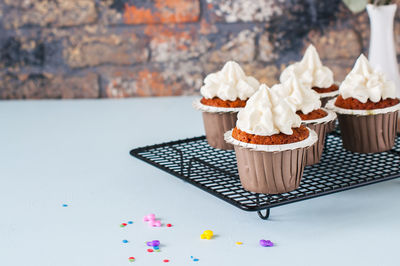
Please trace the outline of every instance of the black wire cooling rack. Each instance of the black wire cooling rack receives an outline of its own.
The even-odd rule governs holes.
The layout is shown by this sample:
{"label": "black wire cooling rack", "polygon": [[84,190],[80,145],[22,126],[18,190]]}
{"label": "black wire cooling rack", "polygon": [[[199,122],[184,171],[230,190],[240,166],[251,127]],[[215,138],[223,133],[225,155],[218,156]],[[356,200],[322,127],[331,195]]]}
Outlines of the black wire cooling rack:
{"label": "black wire cooling rack", "polygon": [[387,152],[372,154],[361,154],[349,152],[343,149],[339,133],[335,132],[327,135],[324,152],[320,163],[305,168],[302,180],[299,188],[291,192],[276,195],[252,193],[243,189],[239,179],[234,151],[227,151],[215,149],[209,146],[204,136],[180,140],[133,149],[130,154],[183,180],[245,211],[257,211],[259,216],[263,219],[268,219],[270,212],[270,208],[325,195],[355,188],[388,180],[400,177],[400,137],[397,137],[395,147]]}

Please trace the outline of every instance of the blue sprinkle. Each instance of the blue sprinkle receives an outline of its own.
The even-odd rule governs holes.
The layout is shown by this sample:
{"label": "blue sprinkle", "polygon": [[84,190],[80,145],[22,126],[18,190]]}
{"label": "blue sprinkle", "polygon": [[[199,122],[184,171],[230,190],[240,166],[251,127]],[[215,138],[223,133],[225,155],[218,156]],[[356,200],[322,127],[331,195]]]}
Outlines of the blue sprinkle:
{"label": "blue sprinkle", "polygon": [[125,243],[128,243],[128,240],[124,240],[121,242]]}
{"label": "blue sprinkle", "polygon": [[160,248],[157,246],[152,247],[156,250],[158,250]]}
{"label": "blue sprinkle", "polygon": [[133,224],[133,221],[128,221],[128,224]]}
{"label": "blue sprinkle", "polygon": [[196,258],[194,259],[192,260],[194,261],[198,261],[200,260]]}
{"label": "blue sprinkle", "polygon": [[193,259],[193,256],[190,256],[191,259]]}
{"label": "blue sprinkle", "polygon": [[67,204],[63,204],[62,207],[68,207],[68,205]]}

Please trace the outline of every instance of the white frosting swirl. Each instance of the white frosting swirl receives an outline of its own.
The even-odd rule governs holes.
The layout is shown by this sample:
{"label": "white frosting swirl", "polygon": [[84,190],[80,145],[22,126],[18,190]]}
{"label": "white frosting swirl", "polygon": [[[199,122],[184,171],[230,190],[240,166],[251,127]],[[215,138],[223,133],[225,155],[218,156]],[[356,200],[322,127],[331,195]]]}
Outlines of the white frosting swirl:
{"label": "white frosting swirl", "polygon": [[228,100],[233,101],[238,98],[242,100],[246,100],[255,93],[260,85],[258,81],[254,77],[246,76],[239,64],[233,61],[228,61],[220,71],[207,75],[204,80],[204,84],[201,88],[200,92],[204,97],[209,99],[217,97],[223,100]]}
{"label": "white frosting swirl", "polygon": [[281,132],[288,135],[293,134],[292,128],[300,127],[301,122],[301,118],[295,113],[294,108],[287,100],[281,98],[277,91],[269,89],[265,84],[262,84],[258,90],[247,102],[246,106],[238,113],[237,128],[250,134],[254,134],[264,136],[268,136],[280,133]]}
{"label": "white frosting swirl", "polygon": [[318,54],[314,46],[310,45],[307,49],[301,61],[288,66],[282,73],[280,77],[281,84],[289,78],[290,78],[291,72],[294,72],[298,78],[303,83],[305,83],[311,87],[325,88],[329,88],[334,82],[333,73],[327,66],[323,66]]}
{"label": "white frosting swirl", "polygon": [[355,98],[361,102],[366,103],[368,99],[375,103],[380,101],[382,99],[392,98],[396,98],[396,88],[394,82],[388,81],[385,74],[372,68],[367,59],[362,53],[357,60],[353,68],[342,83],[339,88],[339,94],[345,99],[350,97]]}
{"label": "white frosting swirl", "polygon": [[307,114],[321,107],[321,103],[319,94],[315,91],[311,89],[310,85],[307,85],[307,83],[301,83],[298,78],[294,71],[289,71],[287,78],[283,83],[274,85],[270,90],[276,90],[278,95],[282,98],[286,98],[291,104],[295,109],[294,111],[302,111],[303,114]]}

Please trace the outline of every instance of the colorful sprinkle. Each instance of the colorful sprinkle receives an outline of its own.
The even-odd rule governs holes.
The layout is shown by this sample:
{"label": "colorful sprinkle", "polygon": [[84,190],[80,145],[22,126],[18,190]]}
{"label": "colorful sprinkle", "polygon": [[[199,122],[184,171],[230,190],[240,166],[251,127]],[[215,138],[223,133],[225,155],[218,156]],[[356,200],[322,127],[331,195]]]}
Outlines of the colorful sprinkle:
{"label": "colorful sprinkle", "polygon": [[154,251],[153,249],[147,249],[148,253],[149,251],[150,253]]}
{"label": "colorful sprinkle", "polygon": [[155,251],[156,250],[159,250],[159,246],[154,246]]}
{"label": "colorful sprinkle", "polygon": [[160,249],[156,249],[153,251],[157,252],[161,252],[161,250]]}
{"label": "colorful sprinkle", "polygon": [[237,245],[242,245],[244,243],[242,242],[236,242]]}
{"label": "colorful sprinkle", "polygon": [[128,221],[128,224],[133,224],[133,221]]}
{"label": "colorful sprinkle", "polygon": [[205,239],[210,240],[213,236],[213,231],[209,230],[205,230],[201,235],[201,239]]}
{"label": "colorful sprinkle", "polygon": [[135,258],[133,257],[129,257],[129,261],[131,262],[135,261]]}
{"label": "colorful sprinkle", "polygon": [[158,240],[153,240],[152,243],[153,248],[155,246],[159,246],[160,245],[160,241]]}
{"label": "colorful sprinkle", "polygon": [[170,261],[168,259],[164,259],[163,261],[164,263],[168,263]]}
{"label": "colorful sprinkle", "polygon": [[63,204],[62,207],[68,207],[68,205],[67,204]]}
{"label": "colorful sprinkle", "polygon": [[259,242],[261,246],[266,247],[270,247],[274,246],[273,242],[269,240],[267,240],[261,239]]}
{"label": "colorful sprinkle", "polygon": [[172,224],[168,224],[165,226],[169,227],[172,227]]}
{"label": "colorful sprinkle", "polygon": [[123,243],[128,243],[128,240],[122,240]]}
{"label": "colorful sprinkle", "polygon": [[197,258],[192,257],[194,256],[190,256],[191,259],[196,262],[200,260]]}

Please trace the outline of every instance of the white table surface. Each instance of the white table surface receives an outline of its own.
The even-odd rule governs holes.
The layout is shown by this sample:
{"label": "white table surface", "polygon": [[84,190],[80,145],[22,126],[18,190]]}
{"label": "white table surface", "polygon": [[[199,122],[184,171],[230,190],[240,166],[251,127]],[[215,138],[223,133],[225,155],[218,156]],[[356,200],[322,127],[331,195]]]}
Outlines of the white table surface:
{"label": "white table surface", "polygon": [[[190,107],[193,98],[187,97],[150,99],[49,101],[0,101],[0,265],[60,266],[179,265],[303,265],[370,265],[379,266],[400,265],[400,179],[271,209],[271,218],[266,221],[259,219],[256,213],[243,211],[129,155],[129,150],[135,147],[204,134],[201,114]],[[147,213],[155,213],[165,223],[172,223],[173,227],[149,228],[141,219]],[[162,252],[148,253],[144,241],[160,239]],[[217,235],[213,240],[200,240],[200,233],[209,228]],[[269,239],[277,244],[274,248],[259,247],[259,239]],[[130,220],[135,223],[120,229],[119,224]],[[137,260],[132,263],[127,260],[133,255]],[[190,256],[198,258],[199,262],[192,262]],[[244,245],[236,246],[235,241],[242,241]],[[170,259],[169,264],[163,263],[162,259]],[[122,243],[123,238],[130,241],[126,244]]]}

